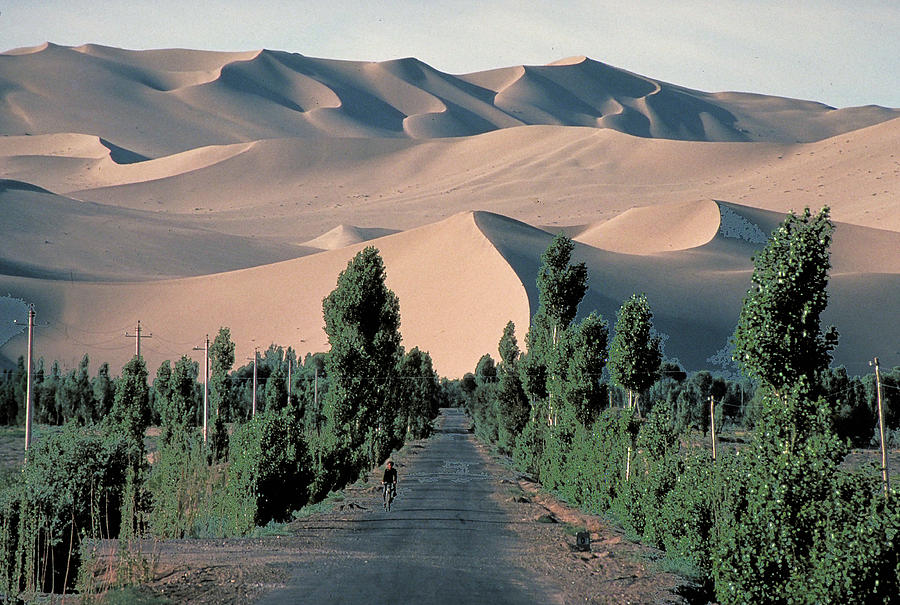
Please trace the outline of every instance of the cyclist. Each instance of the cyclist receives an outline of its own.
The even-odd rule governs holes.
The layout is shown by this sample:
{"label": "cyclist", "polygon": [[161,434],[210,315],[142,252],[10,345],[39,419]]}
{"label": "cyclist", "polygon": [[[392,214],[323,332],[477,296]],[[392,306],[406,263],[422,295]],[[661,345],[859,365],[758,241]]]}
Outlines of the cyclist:
{"label": "cyclist", "polygon": [[390,490],[390,498],[396,497],[396,488],[398,480],[397,470],[393,466],[392,460],[387,460],[386,467],[383,476],[382,482],[383,488],[383,494],[386,507],[388,500],[388,494]]}

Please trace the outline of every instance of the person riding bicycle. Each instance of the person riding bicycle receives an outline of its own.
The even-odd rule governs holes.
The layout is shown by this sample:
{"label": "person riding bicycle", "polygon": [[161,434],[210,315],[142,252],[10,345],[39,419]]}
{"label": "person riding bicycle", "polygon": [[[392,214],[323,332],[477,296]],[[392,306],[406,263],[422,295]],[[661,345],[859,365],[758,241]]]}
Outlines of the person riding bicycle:
{"label": "person riding bicycle", "polygon": [[390,489],[392,497],[396,497],[396,489],[398,478],[397,470],[393,466],[393,461],[388,459],[382,480],[383,490]]}

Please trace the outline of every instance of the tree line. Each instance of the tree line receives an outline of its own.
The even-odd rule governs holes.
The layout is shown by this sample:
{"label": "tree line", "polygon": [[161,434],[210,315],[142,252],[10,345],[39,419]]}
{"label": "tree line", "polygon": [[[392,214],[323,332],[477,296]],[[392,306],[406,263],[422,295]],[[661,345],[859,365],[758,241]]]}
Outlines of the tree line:
{"label": "tree line", "polygon": [[[745,378],[733,382],[703,371],[688,376],[675,361],[665,361],[647,297],[637,293],[622,304],[611,335],[607,321],[593,312],[577,322],[577,308],[587,288],[587,269],[571,260],[574,244],[563,234],[555,238],[542,256],[538,275],[539,305],[525,336],[526,349],[521,351],[511,322],[500,336],[498,363],[486,354],[458,386],[480,437],[511,456],[518,468],[570,503],[617,520],[633,538],[665,550],[668,567],[694,578],[707,598],[724,603],[895,602],[900,590],[900,505],[896,489],[887,491],[876,468],[848,468],[843,464],[851,444],[869,445],[877,434],[872,379],[847,376],[846,369],[829,367],[839,333],[819,324],[826,306],[832,224],[827,207],[818,213],[789,214],[754,259],[754,270],[732,340],[734,358]],[[698,444],[695,431],[709,431],[713,420],[720,428],[725,421],[747,432],[746,441],[716,455]],[[888,423],[897,439],[900,367],[885,375]]]}
{"label": "tree line", "polygon": [[[63,425],[33,441],[21,472],[0,473],[0,600],[43,592],[87,590],[92,584],[99,540],[111,538],[126,544],[143,537],[241,536],[271,522],[289,521],[295,511],[362,477],[408,440],[426,437],[433,430],[432,422],[446,399],[429,354],[416,348],[406,351],[401,344],[399,302],[385,284],[385,268],[377,250],[369,246],[353,258],[322,305],[330,351],[306,357],[301,365],[292,350],[272,345],[257,363],[258,407],[252,414],[252,366],[233,369],[235,348],[228,329],[222,327],[210,346],[209,398],[210,420],[205,441],[201,430],[203,387],[198,382],[198,364],[186,356],[162,363],[152,379],[142,357],[134,356],[113,379],[106,364],[90,379],[86,355],[77,369],[63,375],[56,364],[35,378],[39,422]],[[6,423],[22,422],[24,363],[21,368],[2,374],[0,405]],[[160,426],[156,450],[149,453],[146,446],[150,424]]]}

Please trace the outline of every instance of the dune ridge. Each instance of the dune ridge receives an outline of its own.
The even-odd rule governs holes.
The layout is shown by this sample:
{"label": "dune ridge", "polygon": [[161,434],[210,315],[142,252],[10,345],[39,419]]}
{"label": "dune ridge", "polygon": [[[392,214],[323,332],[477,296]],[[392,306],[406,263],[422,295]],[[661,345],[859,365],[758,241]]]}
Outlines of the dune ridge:
{"label": "dune ridge", "polygon": [[[680,87],[615,68],[587,58],[541,66],[522,66],[454,76],[411,58],[376,63],[330,60],[271,50],[234,53],[184,50],[133,51],[90,45],[75,48],[49,44],[41,48],[0,54],[0,76],[7,90],[0,111],[0,132],[12,134],[90,131],[120,147],[149,158],[203,146],[227,144],[283,136],[314,137],[460,137],[516,126],[537,124],[612,128],[635,136],[704,141],[812,142],[899,116],[897,109],[870,107],[835,109],[819,103],[738,93],[708,93]],[[154,130],[132,128],[133,123],[154,123]],[[59,73],[78,73],[78,79],[58,78]],[[101,119],[94,107],[105,107]]]}

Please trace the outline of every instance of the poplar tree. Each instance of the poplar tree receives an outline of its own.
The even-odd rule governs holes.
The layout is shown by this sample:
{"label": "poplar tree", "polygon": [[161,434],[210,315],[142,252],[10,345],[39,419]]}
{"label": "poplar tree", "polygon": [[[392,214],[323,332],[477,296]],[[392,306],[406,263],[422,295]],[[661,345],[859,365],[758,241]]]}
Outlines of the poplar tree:
{"label": "poplar tree", "polygon": [[148,374],[143,358],[135,355],[122,369],[122,374],[116,385],[116,392],[109,416],[109,422],[118,427],[127,438],[130,444],[136,448],[143,459],[144,449],[143,438],[150,421],[149,392],[147,381]]}
{"label": "poplar tree", "polygon": [[653,333],[652,312],[645,295],[633,294],[620,308],[615,326],[615,334],[610,345],[609,358],[610,375],[615,382],[628,392],[628,407],[639,410],[638,400],[641,393],[653,385],[659,375],[659,370],[662,360],[661,339]]}
{"label": "poplar tree", "polygon": [[[520,372],[524,389],[533,400],[541,400],[551,398],[547,383],[559,379],[561,358],[557,349],[563,331],[568,330],[575,318],[578,307],[587,290],[587,271],[584,263],[573,264],[571,258],[574,247],[572,240],[561,232],[555,237],[541,256],[541,264],[536,281],[539,294],[539,306],[526,336],[527,354],[522,360]],[[551,423],[555,415],[552,402],[548,402],[548,419]]]}
{"label": "poplar tree", "polygon": [[376,438],[393,429],[395,413],[389,409],[393,406],[392,391],[396,386],[398,363],[402,354],[398,297],[386,286],[384,263],[377,250],[370,246],[358,253],[339,276],[336,287],[323,301],[325,329],[331,348],[326,360],[326,368],[330,383],[325,402],[329,426],[337,442],[348,448],[351,459],[350,473],[355,474],[377,463]]}
{"label": "poplar tree", "polygon": [[519,376],[518,368],[520,352],[515,334],[515,325],[511,320],[505,327],[502,336],[498,345],[501,361],[498,368],[499,382],[497,391],[498,409],[500,416],[501,425],[505,433],[500,436],[508,442],[504,444],[510,450],[514,444],[515,436],[519,434],[528,422],[530,414],[530,406]]}
{"label": "poplar tree", "polygon": [[233,404],[230,388],[229,373],[234,365],[235,357],[235,345],[231,338],[230,329],[226,327],[220,327],[215,339],[210,345],[209,353],[210,357],[209,396],[210,412],[215,418],[222,417],[223,421],[232,420]]}
{"label": "poplar tree", "polygon": [[816,384],[821,373],[829,367],[832,350],[837,346],[838,332],[833,326],[824,331],[820,328],[820,318],[828,303],[827,284],[830,265],[830,247],[834,226],[829,217],[829,207],[824,207],[814,216],[808,207],[800,216],[790,212],[786,219],[772,234],[766,247],[755,257],[750,289],[745,297],[738,324],[733,337],[735,359],[747,376],[769,386],[777,393],[782,393],[803,378],[810,384]]}

